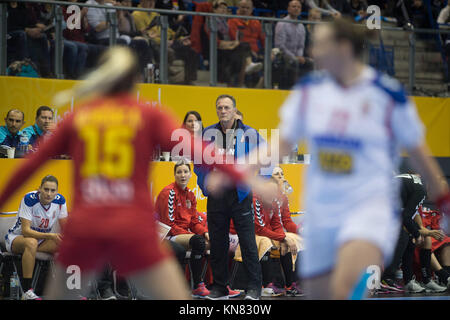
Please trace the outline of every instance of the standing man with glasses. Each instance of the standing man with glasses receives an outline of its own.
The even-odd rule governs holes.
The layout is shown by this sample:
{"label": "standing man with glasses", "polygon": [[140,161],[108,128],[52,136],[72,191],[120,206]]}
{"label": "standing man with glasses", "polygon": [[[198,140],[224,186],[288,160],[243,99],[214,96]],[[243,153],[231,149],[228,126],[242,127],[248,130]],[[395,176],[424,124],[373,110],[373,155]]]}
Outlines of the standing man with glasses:
{"label": "standing man with glasses", "polygon": [[[198,184],[204,195],[208,197],[207,206],[207,219],[210,238],[210,260],[214,281],[210,294],[207,298],[212,300],[229,299],[229,293],[227,287],[229,278],[228,259],[230,220],[232,219],[239,238],[243,259],[243,263],[247,276],[248,281],[245,300],[259,300],[261,293],[262,279],[255,237],[254,215],[252,208],[252,193],[250,189],[237,185],[231,185],[219,196],[208,195],[206,184],[210,170],[204,170],[195,165],[195,172],[198,177]],[[216,110],[219,122],[206,128],[203,133],[205,140],[207,135],[216,145],[219,151],[231,156],[235,159],[245,155],[263,141],[255,129],[245,125],[235,118],[237,110],[235,97],[228,95],[220,95],[216,101]],[[246,137],[253,135],[256,139]]]}

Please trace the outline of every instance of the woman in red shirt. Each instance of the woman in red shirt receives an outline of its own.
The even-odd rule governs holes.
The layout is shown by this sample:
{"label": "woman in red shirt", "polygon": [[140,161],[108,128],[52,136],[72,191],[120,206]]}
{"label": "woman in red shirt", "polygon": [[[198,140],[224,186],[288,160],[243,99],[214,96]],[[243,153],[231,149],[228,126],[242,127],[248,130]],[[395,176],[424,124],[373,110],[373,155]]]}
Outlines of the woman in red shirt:
{"label": "woman in red shirt", "polygon": [[196,204],[196,196],[187,186],[191,177],[191,170],[190,163],[186,160],[182,159],[175,164],[174,171],[175,181],[162,189],[158,196],[156,203],[156,211],[159,216],[160,221],[171,227],[168,235],[168,239],[181,245],[187,250],[191,250],[190,262],[194,285],[192,297],[203,298],[210,294],[202,279],[202,261],[207,249],[209,239],[209,235],[206,226],[202,224],[198,218]]}

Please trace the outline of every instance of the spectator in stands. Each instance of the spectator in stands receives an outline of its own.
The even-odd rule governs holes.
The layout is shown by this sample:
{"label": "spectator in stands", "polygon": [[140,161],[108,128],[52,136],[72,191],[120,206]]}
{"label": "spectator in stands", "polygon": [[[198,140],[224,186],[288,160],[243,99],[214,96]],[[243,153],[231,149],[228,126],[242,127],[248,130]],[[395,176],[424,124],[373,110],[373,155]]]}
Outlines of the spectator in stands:
{"label": "spectator in stands", "polygon": [[202,275],[202,260],[206,252],[209,240],[209,234],[206,228],[198,220],[195,195],[187,186],[191,177],[191,167],[189,162],[185,160],[180,160],[175,164],[174,169],[175,182],[165,187],[159,194],[155,205],[155,209],[159,216],[161,222],[171,227],[168,235],[170,240],[182,245],[186,250],[191,249],[190,266],[193,278],[194,286],[192,293],[193,297],[205,298],[210,293],[203,282]]}
{"label": "spectator in stands", "polygon": [[62,230],[67,220],[67,207],[65,198],[60,194],[58,194],[58,179],[50,175],[44,177],[38,190],[26,194],[22,200],[18,211],[16,223],[10,228],[6,237],[6,248],[8,252],[22,255],[22,262],[23,280],[21,284],[25,292],[22,297],[22,300],[41,300],[34,292],[32,286],[32,279],[35,262],[36,252],[55,253],[61,241],[61,233],[55,233],[52,229],[58,221]]}
{"label": "spectator in stands", "polygon": [[[137,28],[131,11],[125,10],[117,10],[118,30],[122,39],[126,40],[127,44],[132,48],[137,55],[141,72],[143,72],[148,63],[153,63],[154,58],[153,50],[149,43],[149,42]],[[118,4],[119,6],[132,7],[132,0],[119,0]]]}
{"label": "spectator in stands", "polygon": [[[262,49],[265,45],[265,39],[260,21],[251,19],[249,20],[234,18],[228,20],[229,35],[231,40],[238,40],[242,43],[245,42],[249,43],[254,61],[262,61],[263,58]],[[253,11],[253,4],[251,0],[241,0],[239,3],[237,14],[244,16],[251,16]],[[261,87],[263,82],[263,78],[259,76],[250,77],[250,83],[246,85],[251,86]]]}
{"label": "spectator in stands", "polygon": [[[237,39],[231,41],[229,31],[229,27],[226,18],[216,18],[218,29],[218,78],[220,82],[225,82],[229,86],[233,86],[242,87],[244,84],[245,75],[260,71],[262,67],[262,63],[253,63],[250,45],[248,42],[241,42]],[[222,0],[215,0],[212,5],[213,7],[213,12],[219,14],[227,14],[227,8],[226,3]],[[209,25],[208,20],[205,24],[205,31],[208,36],[210,35]],[[207,43],[203,43],[203,47],[209,52],[209,47]]]}
{"label": "spectator in stands", "polygon": [[[187,16],[181,15],[169,14],[168,17],[169,21],[169,25],[171,29],[177,32],[182,32],[187,33],[184,35],[188,35],[190,30],[190,25],[188,21]],[[185,7],[184,1],[180,0],[178,1],[176,7],[172,0],[156,0],[155,8],[163,9],[168,10],[176,10],[178,9],[183,11],[187,10],[186,5]]]}
{"label": "spectator in stands", "polygon": [[[413,25],[417,28],[427,28],[431,27],[430,22],[428,17],[428,13],[425,4],[424,6],[423,0],[413,0],[412,3],[409,8],[410,18]],[[421,36],[420,33],[419,36]]]}
{"label": "spectator in stands", "polygon": [[202,120],[200,114],[196,111],[188,111],[185,116],[183,122],[183,127],[190,131],[191,134],[196,136],[199,135],[201,136],[204,128],[202,122]]}
{"label": "spectator in stands", "polygon": [[25,28],[29,26],[27,24],[26,13],[26,9],[24,3],[19,3],[14,1],[7,4],[7,13],[8,11],[7,20],[7,66],[14,61],[23,60],[29,57],[28,51],[27,38]]}
{"label": "spectator in stands", "polygon": [[365,0],[351,0],[350,3],[351,8],[352,12],[352,16],[355,17],[359,16],[359,17],[363,18],[367,16],[367,8],[368,6]]}
{"label": "spectator in stands", "polygon": [[[309,57],[311,59],[312,54],[311,53],[311,41],[314,28],[315,24],[307,24],[306,27],[305,47],[304,52],[305,56]],[[320,22],[322,19],[322,15],[321,11],[315,8],[311,8],[308,13],[308,21],[313,21]]]}
{"label": "spectator in stands", "polygon": [[[76,79],[84,72],[88,53],[88,47],[84,44],[80,42],[67,40],[63,38],[63,62],[65,70],[65,78],[72,79]],[[55,16],[56,18],[55,6],[51,4],[41,4],[36,6],[39,13],[38,21],[40,26],[46,30],[47,37],[50,41],[51,46],[50,47],[51,56],[55,59],[54,55],[55,37]]]}
{"label": "spectator in stands", "polygon": [[[248,20],[233,18],[228,20],[229,35],[231,40],[235,40],[237,39],[241,42],[249,42],[254,57],[257,57],[261,50],[260,49],[259,44],[263,48],[265,44],[265,38],[263,34],[261,23],[257,20],[252,19]],[[251,0],[242,0],[239,2],[237,14],[244,16],[251,16],[253,11],[253,4]]]}
{"label": "spectator in stands", "polygon": [[[284,64],[283,76],[290,80],[285,86],[281,86],[281,88],[286,89],[290,88],[300,76],[312,70],[313,66],[312,60],[304,56],[305,43],[306,37],[306,31],[304,25],[301,23],[296,24],[284,22],[277,22],[275,30],[275,46],[281,50],[283,57]],[[302,10],[301,2],[297,0],[289,1],[288,10],[288,14],[283,20],[297,20]]]}
{"label": "spectator in stands", "polygon": [[[255,231],[257,239],[257,244],[264,240],[257,237],[263,237],[266,242],[271,242],[272,248],[276,248],[280,253],[280,262],[285,276],[286,294],[289,295],[299,296],[303,295],[302,290],[297,286],[295,274],[295,261],[299,247],[294,234],[287,235],[283,229],[281,222],[281,215],[278,204],[274,201],[267,201],[261,200],[257,195],[253,195],[253,204],[255,219]],[[261,260],[261,264],[263,279],[263,295],[276,296],[285,293],[285,290],[281,289],[273,283],[274,270],[270,267],[273,265],[270,260],[271,254],[271,249],[263,255]],[[270,178],[267,184],[272,184],[274,188],[278,188],[278,183],[276,179]]]}
{"label": "spectator in stands", "polygon": [[437,23],[441,24],[445,24],[449,22],[450,14],[450,2],[448,2],[447,6],[446,6],[441,10],[437,19]]}
{"label": "spectator in stands", "polygon": [[[108,46],[110,41],[110,37],[109,24],[107,17],[107,12],[113,12],[114,10],[110,9],[96,8],[90,7],[88,10],[86,15],[91,32],[93,36],[90,40],[97,44]],[[113,6],[113,4],[104,0],[88,0],[85,4],[102,5],[106,5]],[[116,43],[122,45],[126,45],[126,41],[124,39],[120,39],[120,35],[117,30],[116,39]]]}
{"label": "spectator in stands", "polygon": [[[82,48],[80,53],[87,51],[87,54],[85,67],[90,68],[96,65],[97,60],[100,55],[106,48],[107,46],[88,43],[85,35],[90,33],[90,29],[87,17],[88,7],[82,7],[80,13],[80,28],[72,28],[74,29],[65,28],[63,31],[63,38],[78,43],[78,47],[82,47],[84,46],[88,49]],[[67,6],[62,6],[63,16],[66,23],[67,24],[69,17],[75,13],[73,11],[70,15],[67,11]],[[78,77],[82,74],[83,70],[78,66]],[[79,0],[69,0],[75,3]]]}
{"label": "spectator in stands", "polygon": [[[27,3],[22,7],[16,6],[17,11],[12,10],[16,15],[20,14],[22,15],[12,18],[13,20],[20,19],[22,20],[25,27],[26,39],[29,55],[33,62],[35,62],[39,70],[39,74],[43,77],[51,77],[52,74],[50,65],[51,65],[49,44],[47,36],[45,32],[45,26],[39,23],[39,4]],[[11,2],[11,8],[15,5]],[[25,11],[21,10],[25,7]]]}
{"label": "spectator in stands", "polygon": [[350,5],[348,1],[344,0],[328,0],[329,5],[334,9],[338,11],[341,15],[347,16],[351,16],[352,14],[352,10]]}
{"label": "spectator in stands", "polygon": [[[448,24],[450,21],[450,2],[448,2],[447,6],[444,7],[440,12],[437,19],[437,23],[440,24]],[[449,56],[450,58],[450,37],[447,33],[447,35],[442,35],[445,40],[445,50],[448,62],[450,61]],[[450,72],[450,63],[448,67],[448,68]]]}
{"label": "spectator in stands", "polygon": [[6,145],[10,147],[18,148],[20,140],[22,133],[20,130],[24,124],[24,113],[20,110],[16,109],[12,109],[8,111],[8,112],[5,118],[5,126],[0,126],[0,145]]}
{"label": "spectator in stands", "polygon": [[22,131],[29,137],[29,142],[32,146],[34,148],[38,147],[40,140],[40,138],[49,134],[55,129],[55,123],[53,117],[54,116],[53,111],[50,107],[46,106],[40,106],[37,110],[36,115],[35,124],[26,128]]}
{"label": "spectator in stands", "polygon": [[[168,32],[169,55],[168,60],[169,64],[176,60],[183,60],[184,64],[184,77],[179,81],[186,84],[190,84],[197,79],[198,59],[197,55],[190,46],[190,41],[189,37],[182,37],[179,39],[175,39],[176,33],[169,27]],[[159,52],[160,48],[161,36],[160,17],[159,13],[153,12],[150,13],[146,12],[134,11],[133,14],[137,29],[147,36],[151,42],[154,52]],[[139,3],[142,8],[155,8],[155,0],[143,0]],[[160,58],[157,54],[154,58]]]}

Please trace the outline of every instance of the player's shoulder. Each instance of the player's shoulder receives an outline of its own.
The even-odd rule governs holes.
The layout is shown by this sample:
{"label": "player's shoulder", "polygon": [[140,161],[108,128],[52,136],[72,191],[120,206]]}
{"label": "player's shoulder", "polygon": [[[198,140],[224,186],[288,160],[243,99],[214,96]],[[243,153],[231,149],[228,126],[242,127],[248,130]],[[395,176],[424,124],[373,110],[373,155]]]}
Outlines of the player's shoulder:
{"label": "player's shoulder", "polygon": [[58,193],[55,198],[52,202],[52,203],[60,205],[62,205],[66,204],[66,200],[64,196]]}
{"label": "player's shoulder", "polygon": [[297,88],[311,86],[316,86],[325,83],[330,80],[330,78],[329,74],[325,71],[321,70],[315,70],[300,78],[297,82],[295,86]]}
{"label": "player's shoulder", "polygon": [[372,83],[375,87],[381,90],[381,92],[389,97],[398,105],[404,105],[408,101],[406,92],[403,86],[399,81],[388,75],[380,72],[376,70],[376,73]]}
{"label": "player's shoulder", "polygon": [[166,194],[170,196],[175,196],[176,192],[175,183],[172,183],[166,186],[161,190],[160,194]]}
{"label": "player's shoulder", "polygon": [[39,192],[35,191],[31,191],[33,192],[30,192],[25,195],[23,200],[24,200],[25,205],[29,207],[33,207],[35,205],[39,202],[39,198],[37,194]]}

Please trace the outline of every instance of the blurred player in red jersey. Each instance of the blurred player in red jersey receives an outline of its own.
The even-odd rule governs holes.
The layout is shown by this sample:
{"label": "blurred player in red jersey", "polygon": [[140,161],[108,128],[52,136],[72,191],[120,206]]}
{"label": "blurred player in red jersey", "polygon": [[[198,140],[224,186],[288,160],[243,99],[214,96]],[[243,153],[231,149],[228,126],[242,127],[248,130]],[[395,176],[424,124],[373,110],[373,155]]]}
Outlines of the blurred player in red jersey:
{"label": "blurred player in red jersey", "polygon": [[[106,263],[111,263],[118,273],[129,278],[144,295],[157,299],[188,299],[190,295],[185,281],[175,260],[167,249],[161,245],[153,215],[153,207],[147,180],[149,175],[149,163],[155,146],[159,145],[169,151],[178,142],[170,140],[172,132],[179,127],[169,115],[158,108],[152,108],[138,103],[131,95],[137,76],[137,60],[128,49],[117,47],[108,50],[100,61],[101,65],[73,89],[59,94],[55,99],[57,106],[69,102],[72,97],[79,99],[90,98],[63,120],[51,138],[43,143],[38,152],[30,156],[11,178],[0,196],[0,207],[31,174],[50,157],[64,153],[70,154],[73,158],[74,172],[74,206],[63,232],[63,239],[57,259],[55,280],[47,287],[47,297],[51,299],[74,299],[79,297],[79,291],[69,289],[66,283],[70,274],[66,274],[67,266],[76,265],[81,269],[81,294],[86,292],[88,282],[93,279]],[[258,187],[257,179],[229,165],[223,165],[219,167],[235,181],[246,182]],[[211,192],[218,192],[221,186],[219,176],[212,175],[208,182]]]}

